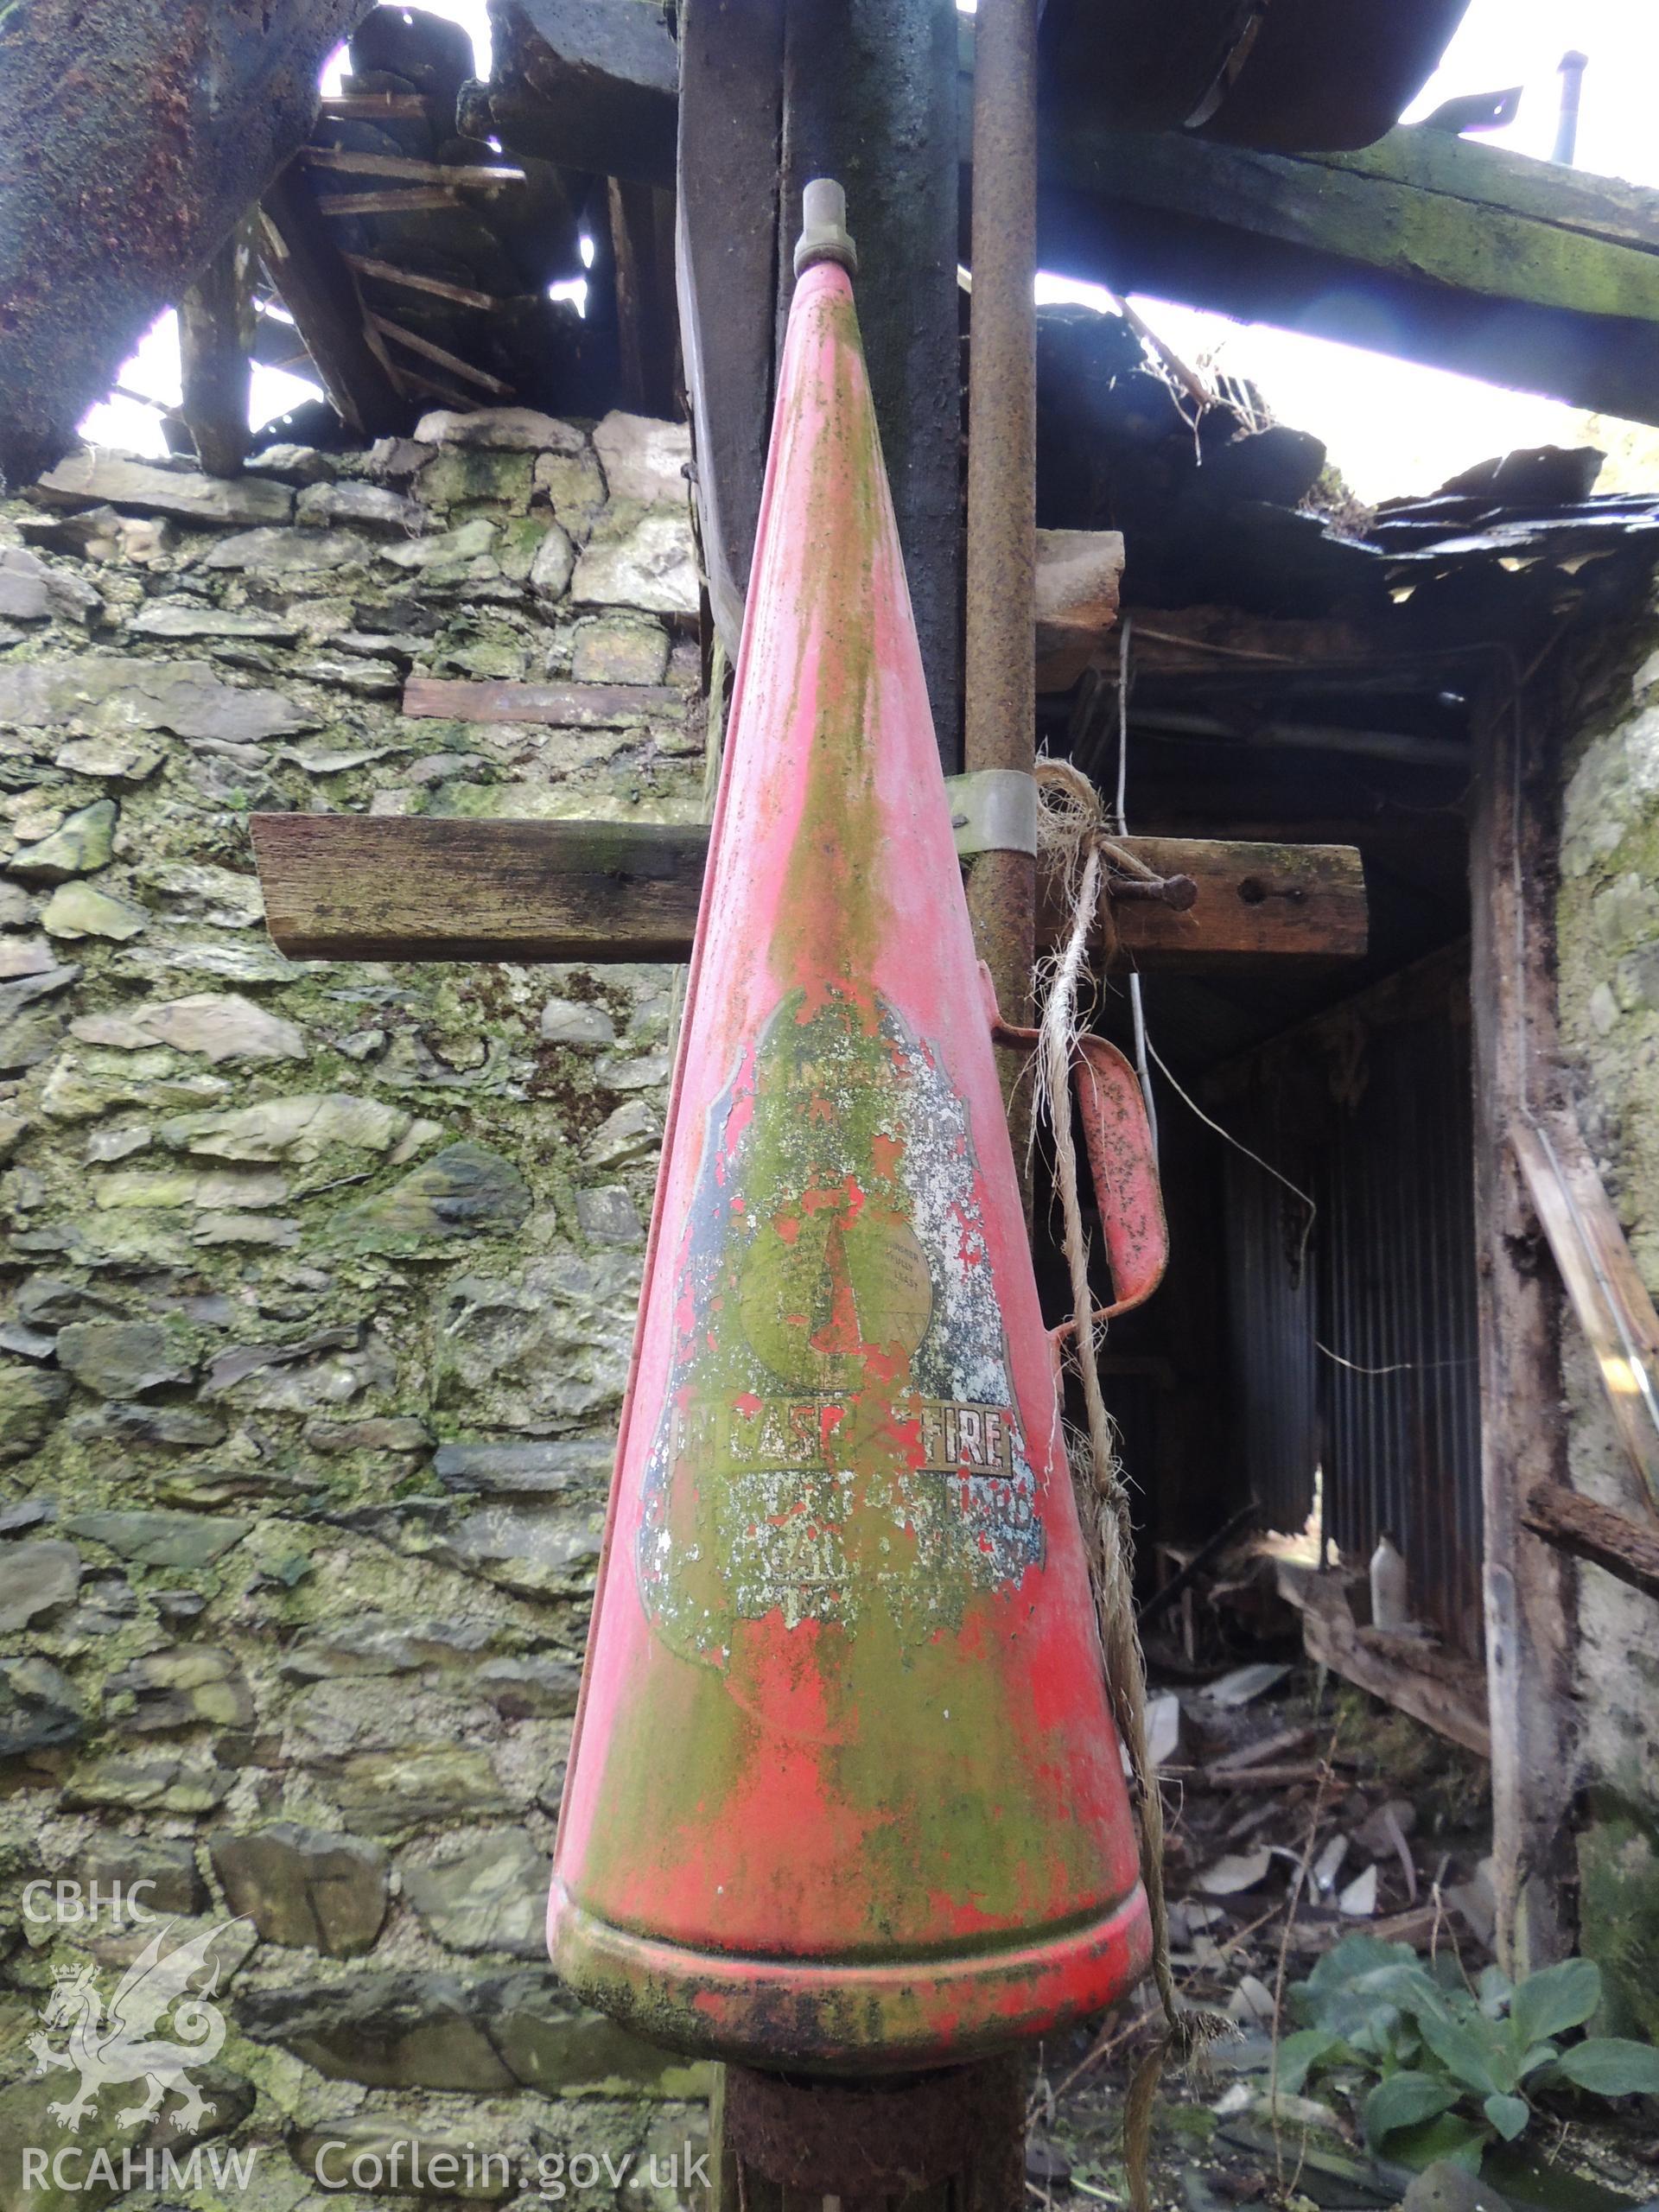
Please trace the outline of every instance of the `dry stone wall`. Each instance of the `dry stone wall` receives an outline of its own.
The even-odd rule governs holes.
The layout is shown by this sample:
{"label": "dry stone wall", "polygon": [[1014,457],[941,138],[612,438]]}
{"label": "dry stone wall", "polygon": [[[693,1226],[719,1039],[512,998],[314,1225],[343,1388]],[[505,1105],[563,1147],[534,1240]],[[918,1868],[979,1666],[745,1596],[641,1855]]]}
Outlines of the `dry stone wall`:
{"label": "dry stone wall", "polygon": [[[346,456],[277,448],[234,484],[103,453],[73,456],[29,499],[0,505],[0,2206],[38,2212],[158,2195],[142,2156],[203,2142],[257,2152],[249,2178],[220,2187],[188,2165],[161,2197],[276,2211],[397,2192],[513,2199],[581,2156],[598,2174],[565,2196],[644,2211],[684,2198],[701,2075],[577,2007],[546,1969],[541,1921],[661,1122],[674,978],[670,969],[294,964],[266,938],[245,821],[251,809],[698,819],[705,779],[683,429],[618,415],[590,428],[505,410],[428,417],[416,436]],[[105,2087],[72,2134],[60,2115],[78,2075],[49,2061],[160,1925],[86,1909],[141,1882],[143,1906],[213,1942],[224,2046],[192,2071],[201,2094],[124,2124],[143,2084]],[[602,685],[604,713],[564,724],[406,718],[409,675]],[[466,2179],[466,2145],[507,2159]]]}
{"label": "dry stone wall", "polygon": [[[1582,650],[1566,685],[1569,697],[1559,904],[1560,1006],[1565,1060],[1582,1126],[1649,1289],[1659,1296],[1659,614],[1651,610]],[[1582,1943],[1608,1971],[1613,2028],[1659,2037],[1659,1607],[1593,1566],[1576,1568],[1584,1770],[1590,1811],[1580,1844]],[[1572,1480],[1580,1491],[1641,1521],[1649,1510],[1612,1426],[1595,1360],[1581,1334],[1569,1321],[1566,1353]]]}

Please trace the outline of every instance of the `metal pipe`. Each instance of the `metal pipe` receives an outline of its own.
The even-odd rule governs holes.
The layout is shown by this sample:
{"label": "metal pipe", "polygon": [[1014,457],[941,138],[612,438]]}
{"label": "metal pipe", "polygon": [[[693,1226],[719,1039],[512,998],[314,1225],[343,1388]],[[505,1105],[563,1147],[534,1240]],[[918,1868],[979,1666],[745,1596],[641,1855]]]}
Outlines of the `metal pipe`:
{"label": "metal pipe", "polygon": [[1578,50],[1570,50],[1563,55],[1559,65],[1561,85],[1558,124],[1552,158],[1556,163],[1570,166],[1574,164],[1583,76],[1589,57]]}
{"label": "metal pipe", "polygon": [[[965,766],[969,772],[995,768],[1032,773],[1034,763],[1036,103],[1037,0],[981,0],[976,23],[965,657]],[[1035,859],[1031,854],[994,850],[976,859],[967,893],[979,950],[992,971],[1004,1015],[1017,1025],[1028,1018],[1035,930]]]}

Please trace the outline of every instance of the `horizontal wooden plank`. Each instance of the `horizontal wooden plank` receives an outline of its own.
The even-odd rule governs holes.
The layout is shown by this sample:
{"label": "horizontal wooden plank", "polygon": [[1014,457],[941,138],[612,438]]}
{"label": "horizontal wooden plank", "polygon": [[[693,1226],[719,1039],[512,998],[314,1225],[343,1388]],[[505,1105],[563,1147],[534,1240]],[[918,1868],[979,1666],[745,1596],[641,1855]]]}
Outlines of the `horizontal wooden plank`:
{"label": "horizontal wooden plank", "polygon": [[[1156,902],[1120,902],[1114,910],[1121,949],[1136,967],[1155,965],[1165,971],[1299,957],[1346,959],[1364,954],[1368,940],[1368,914],[1362,857],[1357,848],[1139,836],[1122,842],[1160,876],[1188,875],[1198,886],[1198,899],[1184,912]],[[1058,885],[1051,878],[1039,883],[1039,931],[1047,943],[1059,937],[1064,918]]]}
{"label": "horizontal wooden plank", "polygon": [[301,159],[311,169],[402,181],[415,184],[492,190],[524,185],[527,180],[523,169],[509,165],[439,163],[416,157],[308,145],[302,149]]}
{"label": "horizontal wooden plank", "polygon": [[1485,1671],[1468,1658],[1430,1637],[1389,1633],[1357,1625],[1338,1576],[1282,1560],[1275,1574],[1280,1594],[1301,1612],[1306,1650],[1309,1658],[1486,1759],[1492,1756]]}
{"label": "horizontal wooden plank", "polygon": [[[695,929],[709,835],[704,828],[582,821],[531,821],[262,813],[251,823],[270,931],[279,949],[295,958],[632,962],[688,958]],[[1192,875],[1199,897],[1185,914],[1141,900],[1121,905],[1116,912],[1122,952],[1146,969],[1243,965],[1287,957],[1341,957],[1364,950],[1366,907],[1359,855],[1351,849],[1263,846],[1230,846],[1207,840],[1126,839],[1128,849],[1160,873]],[[1042,904],[1048,942],[1064,917],[1054,887]]]}
{"label": "horizontal wooden plank", "polygon": [[689,956],[706,859],[707,831],[653,824],[371,817],[355,815],[261,814],[251,823],[271,939],[291,957],[333,959],[679,961]]}
{"label": "horizontal wooden plank", "polygon": [[446,188],[420,186],[405,188],[395,187],[358,193],[332,193],[317,197],[318,212],[327,218],[337,219],[382,213],[404,214],[456,207],[461,205],[458,194]]}
{"label": "horizontal wooden plank", "polygon": [[1416,128],[1398,130],[1365,153],[1287,156],[1198,140],[1188,134],[1110,133],[1078,115],[1053,114],[1042,135],[1038,246],[1044,268],[1124,290],[1141,290],[1381,350],[1645,421],[1659,421],[1659,193],[1582,175],[1498,149]]}

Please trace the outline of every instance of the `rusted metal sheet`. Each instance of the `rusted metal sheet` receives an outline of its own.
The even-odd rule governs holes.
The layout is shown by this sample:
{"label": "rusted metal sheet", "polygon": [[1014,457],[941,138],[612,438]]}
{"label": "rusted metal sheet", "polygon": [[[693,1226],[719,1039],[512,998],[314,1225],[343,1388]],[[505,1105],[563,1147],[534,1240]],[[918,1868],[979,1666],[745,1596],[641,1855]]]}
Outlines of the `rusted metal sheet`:
{"label": "rusted metal sheet", "polygon": [[1235,1152],[1227,1165],[1231,1380],[1248,1477],[1274,1528],[1298,1529],[1313,1507],[1316,1474],[1323,1479],[1322,1534],[1362,1564],[1388,1529],[1407,1557],[1411,1611],[1471,1659],[1481,1656],[1479,1408],[1473,1229],[1473,1133],[1466,960],[1441,955],[1265,1049],[1235,1074],[1224,1116],[1235,1133],[1314,1198],[1319,1211],[1310,1236],[1302,1203]]}
{"label": "rusted metal sheet", "polygon": [[1099,2009],[1138,1980],[1147,1959],[1147,1919],[1042,1319],[847,273],[824,261],[801,277],[791,318],[726,762],[673,1091],[590,1648],[556,1849],[549,1929],[555,1962],[578,1993],[662,2042],[772,2067],[860,2074],[930,2067],[999,2048]]}

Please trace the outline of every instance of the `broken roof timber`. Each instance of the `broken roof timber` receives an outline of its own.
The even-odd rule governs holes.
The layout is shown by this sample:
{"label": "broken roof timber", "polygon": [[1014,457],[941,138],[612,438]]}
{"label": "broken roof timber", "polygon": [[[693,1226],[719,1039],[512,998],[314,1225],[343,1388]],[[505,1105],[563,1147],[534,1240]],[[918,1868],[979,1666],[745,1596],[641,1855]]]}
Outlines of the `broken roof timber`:
{"label": "broken roof timber", "polygon": [[1145,290],[1538,391],[1621,416],[1659,422],[1659,194],[1421,129],[1399,129],[1360,154],[1268,155],[1166,134],[1114,134],[1075,117],[1053,118],[1043,137],[1039,249],[1046,268],[1124,290]]}
{"label": "broken roof timber", "polygon": [[35,0],[28,8],[0,8],[0,294],[9,308],[0,329],[0,472],[15,483],[29,480],[70,448],[79,416],[110,390],[120,365],[158,310],[181,296],[306,137],[315,112],[319,72],[329,50],[366,12],[372,0],[289,0],[282,9],[180,8],[170,0]]}
{"label": "broken roof timber", "polygon": [[[1174,132],[1140,134],[1108,130],[1074,109],[1044,114],[1039,246],[1044,266],[1122,290],[1140,289],[1358,344],[1643,420],[1659,420],[1659,193],[1440,133],[1399,129],[1363,153],[1280,155],[1249,151]],[[639,0],[535,0],[524,11],[537,34],[532,78],[499,102],[505,143],[547,152],[549,133],[578,130],[584,164],[662,184],[671,181],[674,84],[663,38],[646,39]],[[966,66],[959,79],[964,153],[972,76]]]}

